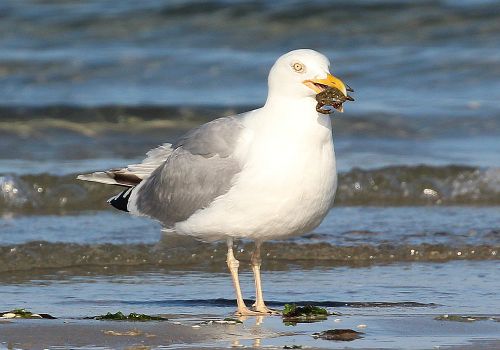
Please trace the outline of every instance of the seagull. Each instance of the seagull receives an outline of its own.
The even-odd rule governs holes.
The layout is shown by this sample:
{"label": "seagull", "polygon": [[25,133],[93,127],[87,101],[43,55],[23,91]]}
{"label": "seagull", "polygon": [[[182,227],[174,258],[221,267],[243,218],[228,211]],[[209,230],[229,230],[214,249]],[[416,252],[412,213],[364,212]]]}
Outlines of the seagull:
{"label": "seagull", "polygon": [[[289,238],[309,232],[319,225],[332,206],[337,186],[336,163],[329,115],[316,109],[316,95],[332,87],[351,99],[346,92],[352,89],[330,73],[330,62],[322,53],[309,49],[300,49],[286,53],[277,59],[268,76],[268,97],[263,107],[237,115],[218,118],[191,130],[173,143],[166,143],[149,151],[144,161],[124,168],[79,175],[77,179],[127,187],[108,201],[113,207],[140,216],[144,216],[160,221],[164,231],[191,236],[206,242],[223,240],[227,242],[227,262],[236,294],[237,314],[243,316],[277,314],[266,306],[263,295],[260,272],[261,266],[261,246],[264,241]],[[232,251],[234,239],[249,239],[255,241],[255,248],[250,258],[255,282],[255,302],[252,307],[245,306],[238,275],[239,262]],[[335,103],[332,108],[342,112],[342,103]]]}

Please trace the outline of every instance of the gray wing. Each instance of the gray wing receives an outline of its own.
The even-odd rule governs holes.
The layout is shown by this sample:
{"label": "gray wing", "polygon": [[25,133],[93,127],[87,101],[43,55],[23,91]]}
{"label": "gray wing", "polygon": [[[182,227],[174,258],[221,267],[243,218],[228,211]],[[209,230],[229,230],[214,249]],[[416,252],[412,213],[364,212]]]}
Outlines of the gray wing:
{"label": "gray wing", "polygon": [[151,174],[137,190],[135,206],[139,213],[157,219],[167,227],[188,218],[197,210],[208,207],[215,198],[226,193],[230,188],[234,176],[241,171],[241,166],[233,155],[235,146],[243,128],[239,117],[224,117],[203,125],[189,132],[178,140],[173,146],[173,151],[166,161]]}

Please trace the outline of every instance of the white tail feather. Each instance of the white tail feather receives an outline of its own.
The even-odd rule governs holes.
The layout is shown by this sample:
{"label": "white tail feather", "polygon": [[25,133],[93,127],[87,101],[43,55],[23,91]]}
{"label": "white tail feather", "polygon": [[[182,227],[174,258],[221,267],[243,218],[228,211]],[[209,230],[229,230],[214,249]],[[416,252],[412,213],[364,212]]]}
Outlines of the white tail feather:
{"label": "white tail feather", "polygon": [[109,176],[107,172],[94,172],[94,173],[78,175],[77,178],[79,180],[94,182],[113,185],[123,185],[119,183],[115,180],[115,179]]}
{"label": "white tail feather", "polygon": [[121,169],[115,169],[107,171],[102,171],[86,174],[78,175],[77,179],[85,181],[95,182],[112,185],[132,187],[136,185],[146,178],[168,158],[172,152],[171,144],[166,143],[158,147],[147,152],[147,156],[142,163],[129,165],[125,168]]}

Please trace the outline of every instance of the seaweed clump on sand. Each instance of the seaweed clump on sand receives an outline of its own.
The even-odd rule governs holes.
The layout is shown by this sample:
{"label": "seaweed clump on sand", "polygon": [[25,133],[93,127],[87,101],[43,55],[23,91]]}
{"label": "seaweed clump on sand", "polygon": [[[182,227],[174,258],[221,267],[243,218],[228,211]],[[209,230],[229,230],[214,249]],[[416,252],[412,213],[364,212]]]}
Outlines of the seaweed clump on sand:
{"label": "seaweed clump on sand", "polygon": [[53,316],[48,314],[43,313],[39,314],[30,312],[23,308],[18,308],[20,309],[16,309],[6,312],[0,312],[0,318],[7,319],[15,318],[30,319],[55,319],[57,318]]}
{"label": "seaweed clump on sand", "polygon": [[314,333],[312,337],[319,338],[326,340],[345,341],[352,341],[361,338],[364,333],[360,332],[350,329],[333,329],[318,333]]}
{"label": "seaweed clump on sand", "polygon": [[142,322],[147,321],[164,321],[168,319],[160,316],[154,316],[143,314],[131,313],[128,315],[123,314],[123,313],[119,311],[115,313],[108,312],[107,314],[98,316],[90,317],[91,319],[100,320],[124,321],[140,321]]}
{"label": "seaweed clump on sand", "polygon": [[322,321],[327,319],[328,313],[326,309],[312,305],[308,305],[301,307],[294,304],[285,304],[282,314],[283,320],[286,324],[307,323]]}

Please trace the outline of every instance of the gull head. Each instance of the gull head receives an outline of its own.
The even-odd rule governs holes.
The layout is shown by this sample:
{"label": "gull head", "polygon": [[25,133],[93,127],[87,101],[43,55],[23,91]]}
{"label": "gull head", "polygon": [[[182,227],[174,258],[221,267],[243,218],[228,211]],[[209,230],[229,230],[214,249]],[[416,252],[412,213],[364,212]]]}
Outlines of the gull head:
{"label": "gull head", "polygon": [[[279,57],[271,69],[268,79],[269,91],[268,99],[277,97],[294,99],[307,98],[314,98],[319,94],[328,89],[334,89],[340,92],[344,98],[342,102],[346,100],[354,100],[348,95],[347,91],[353,91],[344,82],[330,73],[330,62],[327,57],[316,51],[309,49],[297,49],[289,52]],[[343,110],[342,103],[333,104],[334,108],[342,112]]]}

